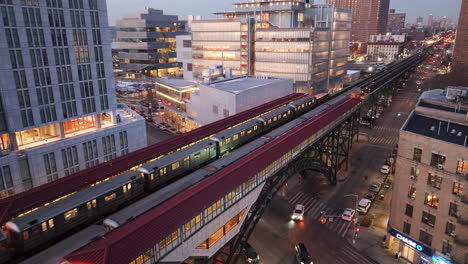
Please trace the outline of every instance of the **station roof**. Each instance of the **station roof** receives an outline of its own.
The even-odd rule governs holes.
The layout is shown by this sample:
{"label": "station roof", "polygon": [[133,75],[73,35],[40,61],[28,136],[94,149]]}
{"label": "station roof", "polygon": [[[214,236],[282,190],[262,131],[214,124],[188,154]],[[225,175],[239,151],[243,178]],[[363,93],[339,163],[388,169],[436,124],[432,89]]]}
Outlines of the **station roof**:
{"label": "station roof", "polygon": [[265,145],[214,175],[175,196],[161,205],[142,215],[129,224],[124,225],[108,233],[99,239],[81,248],[65,257],[66,260],[72,263],[107,264],[127,264],[173,232],[177,228],[183,225],[201,211],[261,170],[291,150],[291,146],[297,146],[306,139],[344,114],[363,100],[355,98],[343,100],[320,114],[292,129],[281,137]]}
{"label": "station roof", "polygon": [[190,143],[206,137],[230,127],[241,122],[301,98],[305,94],[295,93],[286,96],[226,118],[174,137],[161,142],[130,153],[81,171],[77,173],[64,177],[50,183],[39,186],[32,189],[0,200],[0,223],[5,223],[9,220],[23,213],[46,204],[66,195],[86,188],[99,181],[124,172],[138,165],[161,155],[166,154]]}

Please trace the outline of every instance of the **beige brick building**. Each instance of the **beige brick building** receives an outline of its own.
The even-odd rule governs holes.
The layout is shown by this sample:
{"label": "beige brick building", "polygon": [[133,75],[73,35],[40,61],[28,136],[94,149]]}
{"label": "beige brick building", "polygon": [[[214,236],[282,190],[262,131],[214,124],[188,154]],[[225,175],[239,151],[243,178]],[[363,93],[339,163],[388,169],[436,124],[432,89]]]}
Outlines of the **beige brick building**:
{"label": "beige brick building", "polygon": [[[468,101],[461,99],[458,103],[454,103],[454,99],[463,94],[467,99],[468,88],[457,87],[444,90],[433,90],[423,93],[415,109],[409,116],[406,122],[400,131],[399,147],[397,159],[395,180],[389,225],[389,229],[391,236],[390,243],[398,243],[401,256],[399,263],[453,263],[468,264],[468,195],[467,191],[468,181]],[[447,262],[437,262],[437,259],[445,259]]]}

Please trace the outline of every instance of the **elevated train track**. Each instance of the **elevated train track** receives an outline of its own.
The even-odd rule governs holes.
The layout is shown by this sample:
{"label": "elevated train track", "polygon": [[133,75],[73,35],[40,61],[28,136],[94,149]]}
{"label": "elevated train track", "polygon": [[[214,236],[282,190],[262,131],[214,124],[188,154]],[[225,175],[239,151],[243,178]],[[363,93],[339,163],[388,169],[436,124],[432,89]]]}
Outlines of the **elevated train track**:
{"label": "elevated train track", "polygon": [[[139,235],[142,237],[148,236],[140,226],[151,225],[148,229],[156,232],[155,235],[151,233],[151,239],[146,241],[146,245],[138,244],[143,248],[149,248],[156,239],[163,239],[171,229],[162,227],[150,222],[157,220],[164,222],[161,217],[174,210],[185,215],[180,209],[173,208],[182,205],[180,197],[195,199],[192,195],[196,187],[213,189],[209,186],[222,179],[223,174],[225,178],[222,184],[226,185],[227,180],[230,176],[226,172],[233,173],[231,169],[241,164],[245,165],[242,161],[255,154],[253,153],[206,179],[187,191],[182,191],[176,198],[172,198],[166,201],[162,204],[162,208],[157,207],[142,215],[132,222],[132,225],[127,224],[114,230],[106,236],[106,242],[101,243],[102,239],[100,239],[70,255],[65,258],[74,263],[77,261],[88,261],[91,263],[129,263],[125,260],[131,260],[132,258],[123,256],[119,250],[121,243],[128,243],[134,239]],[[328,126],[331,124],[323,121],[317,121],[325,116],[340,119],[342,114],[358,111],[362,104],[362,100],[366,101],[371,96],[380,92],[406,72],[410,70],[426,58],[426,49],[419,54],[405,59],[388,67],[382,71],[375,74],[359,82],[352,85],[345,90],[320,103],[328,106],[315,116],[310,116],[308,120],[304,119],[299,123],[314,125],[315,129],[320,130],[320,126]],[[360,97],[362,90],[367,91],[368,95],[363,97],[363,99],[347,99],[350,97]],[[126,254],[137,256],[138,249],[135,249],[133,253],[127,250]],[[276,139],[267,144],[277,144],[280,139]],[[186,217],[183,217],[176,222],[187,221]],[[104,254],[103,258],[98,256],[97,250]],[[297,125],[294,130],[299,131],[302,125]],[[172,218],[171,226],[174,227],[174,218]],[[237,184],[242,179],[238,179],[234,182]],[[211,204],[207,200],[204,206]],[[122,258],[126,261],[119,261],[118,258]],[[187,212],[192,212],[188,209],[194,208],[186,208]],[[89,259],[90,254],[95,256]],[[130,240],[125,240],[128,235]],[[338,105],[343,108],[340,111]],[[214,199],[205,197],[204,199]],[[296,122],[296,119],[290,122]],[[219,193],[218,189],[215,193]]]}

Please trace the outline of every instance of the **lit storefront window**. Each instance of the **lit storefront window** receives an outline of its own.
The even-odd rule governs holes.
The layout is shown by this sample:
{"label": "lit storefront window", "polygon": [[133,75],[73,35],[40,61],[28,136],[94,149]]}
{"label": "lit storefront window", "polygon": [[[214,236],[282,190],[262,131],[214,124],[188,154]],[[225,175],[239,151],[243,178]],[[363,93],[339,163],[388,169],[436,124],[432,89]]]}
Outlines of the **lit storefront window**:
{"label": "lit storefront window", "polygon": [[89,116],[72,120],[66,121],[64,123],[64,130],[65,134],[68,134],[76,132],[82,130],[96,127],[96,122],[94,114],[93,116]]}
{"label": "lit storefront window", "polygon": [[9,150],[10,148],[10,138],[9,134],[3,134],[1,135],[0,136],[0,150]]}
{"label": "lit storefront window", "polygon": [[44,126],[14,133],[16,134],[16,135],[18,146],[22,146],[28,144],[44,140],[56,137],[59,137],[60,133],[58,124],[51,124],[53,125]]}

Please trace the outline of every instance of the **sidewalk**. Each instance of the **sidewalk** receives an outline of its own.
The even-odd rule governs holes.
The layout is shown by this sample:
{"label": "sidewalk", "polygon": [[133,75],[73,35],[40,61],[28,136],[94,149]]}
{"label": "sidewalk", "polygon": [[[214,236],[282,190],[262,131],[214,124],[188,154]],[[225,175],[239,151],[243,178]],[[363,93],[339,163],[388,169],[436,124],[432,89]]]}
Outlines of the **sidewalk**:
{"label": "sidewalk", "polygon": [[361,231],[360,231],[355,244],[353,246],[366,255],[374,260],[380,264],[394,264],[398,262],[398,260],[394,258],[397,249],[384,249],[382,245],[383,237],[385,234],[389,240],[388,235],[384,229],[377,227],[371,225],[371,227],[360,227]]}

